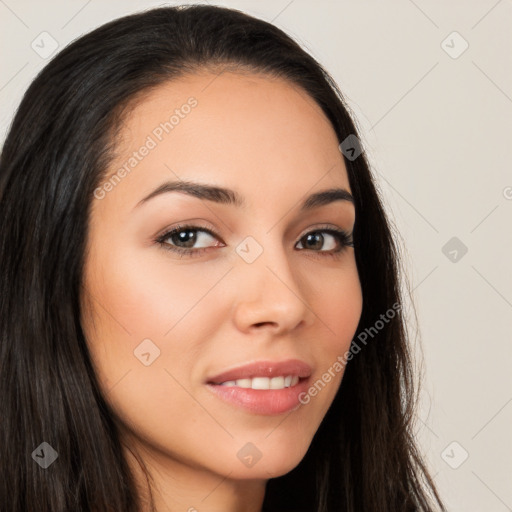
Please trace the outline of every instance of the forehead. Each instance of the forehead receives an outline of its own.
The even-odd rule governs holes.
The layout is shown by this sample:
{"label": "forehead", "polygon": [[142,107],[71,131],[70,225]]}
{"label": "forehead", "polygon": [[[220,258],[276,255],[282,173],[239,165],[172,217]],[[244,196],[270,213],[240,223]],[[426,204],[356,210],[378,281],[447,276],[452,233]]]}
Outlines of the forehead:
{"label": "forehead", "polygon": [[[262,74],[225,72],[219,74],[204,72],[164,83],[140,98],[123,119],[117,144],[116,157],[109,170],[110,176],[124,165],[128,175],[122,182],[123,196],[132,202],[137,202],[142,194],[163,180],[186,178],[237,188],[243,196],[259,191],[269,193],[279,191],[301,196],[316,185],[337,185],[349,189],[348,178],[336,135],[329,121],[317,103],[301,88],[283,79]],[[144,145],[150,148],[142,158],[139,154]]]}

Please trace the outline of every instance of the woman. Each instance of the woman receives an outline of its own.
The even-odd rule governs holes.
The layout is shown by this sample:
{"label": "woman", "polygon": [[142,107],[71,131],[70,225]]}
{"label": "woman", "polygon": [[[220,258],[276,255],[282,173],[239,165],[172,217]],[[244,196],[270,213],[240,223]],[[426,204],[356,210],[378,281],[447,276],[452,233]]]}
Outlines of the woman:
{"label": "woman", "polygon": [[272,511],[430,511],[444,508],[412,438],[414,390],[399,288],[397,250],[355,128],[332,77],[279,28],[234,10],[209,6],[161,7],[110,22],[70,44],[44,68],[25,94],[4,145],[0,164],[1,270],[0,398],[3,410],[0,483],[2,511]]}

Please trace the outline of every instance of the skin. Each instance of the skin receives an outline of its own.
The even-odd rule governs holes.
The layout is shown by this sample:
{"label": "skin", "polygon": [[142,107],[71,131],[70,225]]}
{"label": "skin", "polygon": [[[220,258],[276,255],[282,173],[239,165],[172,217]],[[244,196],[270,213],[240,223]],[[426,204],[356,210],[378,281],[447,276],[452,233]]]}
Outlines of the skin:
{"label": "skin", "polygon": [[[353,233],[355,209],[349,201],[337,201],[300,215],[298,205],[307,195],[336,186],[350,191],[346,169],[333,128],[319,107],[306,93],[286,81],[259,74],[226,72],[219,76],[206,71],[158,87],[144,96],[125,117],[110,174],[114,173],[143,143],[158,125],[193,95],[199,104],[103,198],[93,200],[84,276],[83,327],[103,394],[115,412],[127,458],[135,474],[142,496],[147,504],[147,485],[135,455],[144,463],[154,479],[152,491],[158,511],[260,512],[267,480],[290,472],[303,458],[340,385],[342,370],[306,405],[276,416],[256,414],[220,400],[204,386],[205,378],[248,362],[297,358],[311,364],[313,383],[349,348],[362,311],[362,296],[353,247],[342,247],[328,234],[312,250],[306,248],[305,235],[326,225]],[[211,202],[177,192],[162,194],[135,206],[163,181],[196,180],[234,189],[247,201],[245,208]],[[198,230],[195,248],[208,248],[196,257],[173,253],[155,241],[156,236],[185,221],[212,229],[217,238]],[[264,252],[249,264],[234,250],[248,236],[253,236]],[[133,354],[144,339],[151,339],[161,354],[147,367]],[[250,441],[263,455],[251,468],[242,463],[236,453]],[[178,237],[167,238],[167,245],[179,244]],[[336,259],[327,253],[342,248]]]}

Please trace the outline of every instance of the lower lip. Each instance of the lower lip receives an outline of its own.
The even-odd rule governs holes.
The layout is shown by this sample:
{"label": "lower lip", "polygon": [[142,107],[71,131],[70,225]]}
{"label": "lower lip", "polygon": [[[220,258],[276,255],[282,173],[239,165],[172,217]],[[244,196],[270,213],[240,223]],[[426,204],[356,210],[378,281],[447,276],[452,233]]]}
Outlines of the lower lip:
{"label": "lower lip", "polygon": [[255,413],[265,415],[276,415],[288,412],[294,409],[301,403],[299,399],[302,393],[307,393],[309,377],[301,380],[294,386],[277,390],[255,390],[251,388],[242,388],[235,386],[225,386],[208,383],[206,386],[219,397],[225,401],[234,405]]}

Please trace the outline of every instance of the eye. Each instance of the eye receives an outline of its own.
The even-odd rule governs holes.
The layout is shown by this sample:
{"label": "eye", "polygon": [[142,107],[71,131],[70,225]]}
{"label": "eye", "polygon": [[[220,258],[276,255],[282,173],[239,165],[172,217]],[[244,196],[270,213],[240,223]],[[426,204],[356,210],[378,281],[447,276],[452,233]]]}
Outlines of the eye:
{"label": "eye", "polygon": [[328,228],[321,228],[309,232],[300,239],[298,243],[302,246],[301,249],[306,249],[311,251],[326,254],[320,254],[320,256],[331,256],[335,257],[340,255],[346,247],[353,247],[353,241],[350,235],[346,232],[340,229]]}
{"label": "eye", "polygon": [[[218,239],[217,235],[207,228],[193,225],[179,225],[161,236],[155,241],[162,245],[165,249],[178,253],[184,254],[195,255],[202,253],[208,248],[209,239]],[[200,243],[199,247],[194,245]],[[210,245],[215,247],[215,243]]]}
{"label": "eye", "polygon": [[[212,231],[206,227],[194,225],[179,225],[159,237],[154,241],[160,244],[163,248],[179,254],[191,256],[197,256],[208,250],[211,247],[219,247],[224,245],[219,245],[219,237]],[[314,253],[319,253],[320,256],[329,256],[333,257],[340,256],[346,247],[353,247],[353,241],[350,235],[346,232],[340,229],[330,228],[319,228],[313,231],[307,233],[297,242],[298,249],[305,250]]]}

